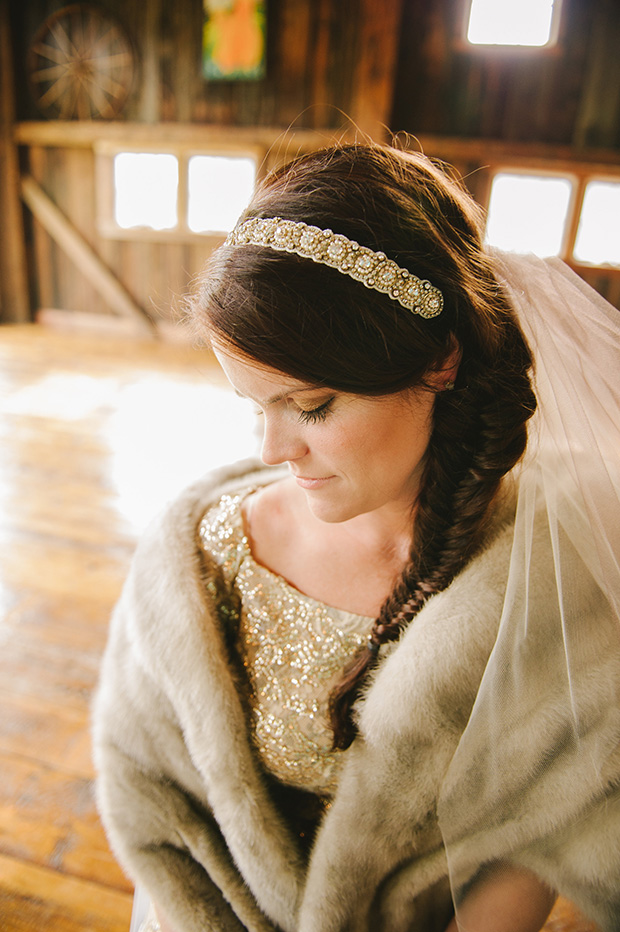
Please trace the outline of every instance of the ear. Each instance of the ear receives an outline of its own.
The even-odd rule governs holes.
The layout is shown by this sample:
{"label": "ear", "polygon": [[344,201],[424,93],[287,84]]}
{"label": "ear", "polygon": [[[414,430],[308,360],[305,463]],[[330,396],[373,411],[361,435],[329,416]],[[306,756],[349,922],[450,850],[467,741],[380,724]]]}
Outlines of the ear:
{"label": "ear", "polygon": [[455,384],[462,355],[461,347],[455,337],[451,336],[450,341],[450,348],[447,354],[439,364],[428,372],[426,378],[427,385],[437,392],[440,392],[453,389]]}

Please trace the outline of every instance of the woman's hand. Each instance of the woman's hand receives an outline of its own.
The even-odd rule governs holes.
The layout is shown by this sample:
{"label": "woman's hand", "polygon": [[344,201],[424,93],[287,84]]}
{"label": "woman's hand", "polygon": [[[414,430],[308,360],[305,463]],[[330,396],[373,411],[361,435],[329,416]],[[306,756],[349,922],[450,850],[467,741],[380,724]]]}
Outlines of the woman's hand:
{"label": "woman's hand", "polygon": [[506,864],[497,864],[476,883],[468,893],[446,932],[540,932],[554,904],[557,894],[531,872]]}

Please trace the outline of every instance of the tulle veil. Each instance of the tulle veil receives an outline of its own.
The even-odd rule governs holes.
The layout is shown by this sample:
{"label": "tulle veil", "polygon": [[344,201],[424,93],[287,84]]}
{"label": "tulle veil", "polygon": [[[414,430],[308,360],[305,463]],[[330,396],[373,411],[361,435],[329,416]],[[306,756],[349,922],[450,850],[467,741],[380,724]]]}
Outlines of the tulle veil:
{"label": "tulle veil", "polygon": [[563,890],[605,930],[620,929],[620,314],[559,260],[493,252],[497,278],[509,296],[534,355],[538,409],[531,425],[527,454],[512,476],[517,488],[517,514],[509,575],[499,632],[471,716],[443,784],[438,809],[457,911],[469,886],[479,878],[481,862],[491,872],[510,862],[532,870],[556,889]]}

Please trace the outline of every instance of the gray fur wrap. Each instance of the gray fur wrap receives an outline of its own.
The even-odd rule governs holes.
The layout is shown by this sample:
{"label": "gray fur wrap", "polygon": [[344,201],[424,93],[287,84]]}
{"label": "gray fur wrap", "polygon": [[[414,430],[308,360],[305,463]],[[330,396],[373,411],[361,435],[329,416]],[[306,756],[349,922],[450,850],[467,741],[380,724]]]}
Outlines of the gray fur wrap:
{"label": "gray fur wrap", "polygon": [[[271,480],[282,473],[243,463],[213,475],[191,487],[155,521],[141,540],[112,622],[95,703],[93,725],[98,803],[114,852],[131,877],[145,887],[177,932],[428,932],[445,927],[451,908],[446,856],[436,814],[440,792],[471,711],[499,627],[512,544],[512,511],[507,507],[495,520],[483,549],[445,591],[432,597],[398,642],[386,652],[358,709],[360,735],[346,755],[339,787],[306,860],[293,829],[275,801],[248,738],[245,713],[226,645],[226,621],[218,607],[218,568],[205,565],[196,532],[202,515],[224,492]],[[514,857],[572,895],[575,843],[560,836],[556,846],[518,844],[530,854]],[[472,830],[468,853],[473,865],[483,863],[488,849],[497,857],[513,857],[509,833],[504,848]],[[617,795],[606,803],[615,827],[620,823]],[[535,722],[530,724],[529,743],[539,741]],[[607,929],[616,928],[601,911]],[[460,780],[451,768],[450,783]]]}

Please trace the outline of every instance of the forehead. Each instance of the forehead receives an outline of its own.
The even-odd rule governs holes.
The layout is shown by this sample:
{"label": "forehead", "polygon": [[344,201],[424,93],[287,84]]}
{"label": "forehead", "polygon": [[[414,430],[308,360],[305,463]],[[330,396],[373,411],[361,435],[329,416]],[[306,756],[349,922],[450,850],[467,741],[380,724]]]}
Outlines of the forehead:
{"label": "forehead", "polygon": [[212,348],[214,353],[230,382],[239,394],[270,404],[294,392],[310,391],[319,387],[314,383],[299,380],[281,371],[258,362],[230,348],[214,343]]}

